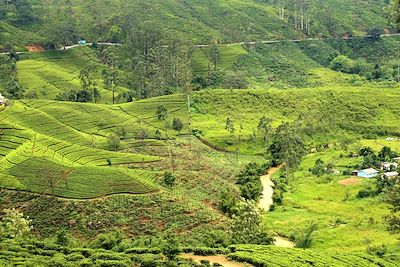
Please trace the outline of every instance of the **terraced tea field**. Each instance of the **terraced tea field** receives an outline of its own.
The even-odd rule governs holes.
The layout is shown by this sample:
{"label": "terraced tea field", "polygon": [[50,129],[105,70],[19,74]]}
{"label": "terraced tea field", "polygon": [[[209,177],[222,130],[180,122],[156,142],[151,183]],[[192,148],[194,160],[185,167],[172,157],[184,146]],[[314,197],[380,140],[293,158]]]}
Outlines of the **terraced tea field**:
{"label": "terraced tea field", "polygon": [[236,251],[229,256],[234,260],[246,262],[259,266],[283,267],[290,266],[316,266],[320,267],[327,266],[352,266],[378,266],[393,267],[398,266],[398,257],[385,257],[385,259],[363,253],[338,253],[334,251],[302,250],[304,249],[289,249],[266,246],[245,245],[235,246]]}

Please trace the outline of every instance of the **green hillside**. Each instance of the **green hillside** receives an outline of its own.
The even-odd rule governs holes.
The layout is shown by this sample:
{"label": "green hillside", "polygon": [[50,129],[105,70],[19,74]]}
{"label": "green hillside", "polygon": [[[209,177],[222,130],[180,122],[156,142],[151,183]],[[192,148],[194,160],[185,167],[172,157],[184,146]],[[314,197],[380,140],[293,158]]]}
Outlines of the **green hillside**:
{"label": "green hillside", "polygon": [[[28,0],[22,5],[2,4],[2,8],[0,40],[2,44],[11,43],[21,48],[26,44],[39,42],[46,43],[55,36],[53,29],[59,20],[62,30],[66,29],[65,23],[77,26],[75,37],[69,40],[77,39],[82,35],[91,40],[111,40],[121,38],[120,29],[124,30],[127,16],[136,16],[140,21],[145,13],[145,19],[167,37],[180,37],[198,43],[208,43],[213,39],[218,39],[224,42],[269,39],[292,38],[304,35],[301,29],[295,29],[294,16],[299,16],[300,10],[312,23],[310,34],[314,36],[324,36],[341,35],[346,32],[364,33],[372,26],[387,27],[384,11],[387,2],[382,0],[373,0],[352,2],[341,0],[330,0],[323,3],[315,0],[310,1],[306,4],[283,1],[286,7],[286,13],[283,20],[279,19],[278,10],[281,6],[276,2],[272,3],[267,1],[228,1],[224,0],[214,1],[158,1],[154,0],[142,1],[110,1],[106,3],[99,1],[88,3],[80,1],[72,1],[64,2],[50,1],[44,6],[36,1]],[[56,16],[62,12],[64,16]]]}
{"label": "green hillside", "polygon": [[[25,96],[29,98],[46,99],[56,99],[60,94],[72,91],[81,91],[80,76],[80,71],[90,66],[97,66],[98,73],[95,81],[101,97],[101,102],[106,103],[112,103],[112,90],[106,89],[100,73],[105,66],[100,63],[95,50],[84,47],[78,49],[74,49],[67,51],[52,51],[40,53],[31,53],[23,55],[17,65],[17,69],[19,84],[25,91]],[[116,96],[121,95],[129,90],[121,86],[116,88]]]}
{"label": "green hillside", "polygon": [[76,267],[176,267],[357,266],[399,267],[400,116],[400,17],[400,2],[384,0],[142,0],[0,0],[0,266]]}

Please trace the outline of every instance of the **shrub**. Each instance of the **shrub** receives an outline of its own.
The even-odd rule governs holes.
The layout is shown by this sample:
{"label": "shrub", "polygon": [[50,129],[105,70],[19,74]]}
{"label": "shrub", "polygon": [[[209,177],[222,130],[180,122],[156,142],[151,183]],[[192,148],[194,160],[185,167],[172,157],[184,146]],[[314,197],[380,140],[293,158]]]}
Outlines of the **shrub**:
{"label": "shrub", "polygon": [[164,175],[164,184],[169,187],[173,187],[174,184],[176,180],[176,176],[171,172],[165,172]]}
{"label": "shrub", "polygon": [[295,244],[296,248],[309,248],[312,246],[314,234],[317,229],[318,229],[318,225],[316,223],[312,222],[310,222],[308,226],[305,227],[307,228],[297,230],[297,231],[294,236],[295,238]]}

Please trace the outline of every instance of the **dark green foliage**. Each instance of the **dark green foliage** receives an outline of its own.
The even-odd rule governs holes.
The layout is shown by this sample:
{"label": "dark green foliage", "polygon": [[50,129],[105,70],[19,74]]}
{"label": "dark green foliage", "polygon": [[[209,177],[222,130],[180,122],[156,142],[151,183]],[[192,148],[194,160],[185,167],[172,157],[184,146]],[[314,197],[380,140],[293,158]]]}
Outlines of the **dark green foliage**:
{"label": "dark green foliage", "polygon": [[323,160],[319,159],[318,159],[315,164],[315,165],[310,171],[315,175],[320,176],[326,173],[326,170],[325,165]]}
{"label": "dark green foliage", "polygon": [[295,232],[294,237],[296,248],[309,248],[312,246],[314,235],[318,228],[318,226],[316,223],[312,222],[310,222],[308,226],[303,229],[298,229],[296,233]]}
{"label": "dark green foliage", "polygon": [[0,91],[3,95],[12,99],[19,99],[23,97],[24,89],[20,85],[18,81],[16,65],[16,60],[12,56],[6,55],[0,55]]}
{"label": "dark green foliage", "polygon": [[111,250],[115,248],[121,243],[123,239],[123,235],[120,232],[116,231],[118,232],[114,232],[107,234],[101,234],[97,236],[96,240],[95,240],[91,243],[91,247],[95,248],[99,248],[107,250]]}
{"label": "dark green foliage", "polygon": [[164,120],[166,119],[168,115],[168,111],[166,107],[162,105],[158,106],[157,109],[156,114],[158,119],[160,120]]}
{"label": "dark green foliage", "polygon": [[176,176],[171,172],[165,172],[164,175],[164,184],[169,187],[173,187],[175,183],[176,179]]}
{"label": "dark green foliage", "polygon": [[229,89],[247,89],[249,85],[249,84],[246,79],[245,74],[241,72],[229,72],[225,75],[224,80],[224,81],[222,85],[222,88]]}
{"label": "dark green foliage", "polygon": [[297,168],[302,159],[306,152],[304,142],[296,131],[295,128],[287,123],[282,123],[278,128],[275,133],[273,141],[269,148],[269,152],[270,152],[274,161],[278,162],[285,163],[285,167],[287,172],[292,171]]}
{"label": "dark green foliage", "polygon": [[178,242],[175,238],[171,237],[169,237],[164,244],[162,248],[162,252],[169,260],[173,260],[178,255],[180,251]]}
{"label": "dark green foliage", "polygon": [[258,201],[263,190],[263,187],[260,178],[261,175],[264,174],[269,167],[269,164],[264,165],[262,166],[258,164],[254,163],[249,163],[239,174],[236,182],[239,186],[242,197],[246,199]]}
{"label": "dark green foliage", "polygon": [[385,217],[387,224],[387,226],[388,230],[394,233],[400,233],[400,186],[398,182],[396,185],[395,185],[387,191],[387,198],[388,202],[391,206],[391,213],[387,216]]}
{"label": "dark green foliage", "polygon": [[178,118],[175,118],[173,119],[172,128],[180,134],[180,132],[182,131],[184,124],[183,126],[183,122],[182,120]]}
{"label": "dark green foliage", "polygon": [[225,190],[223,191],[222,191],[218,205],[219,209],[223,212],[231,216],[236,212],[235,209],[237,202],[239,201],[237,197],[236,197],[230,192]]}
{"label": "dark green foliage", "polygon": [[117,151],[120,147],[120,137],[115,134],[112,134],[108,136],[108,148],[113,151]]}
{"label": "dark green foliage", "polygon": [[272,177],[271,179],[274,184],[273,200],[273,204],[270,210],[272,210],[278,205],[282,205],[283,203],[284,193],[288,192],[287,191],[288,184],[288,180],[284,173],[282,172],[281,171],[279,176]]}
{"label": "dark green foliage", "polygon": [[381,150],[378,154],[379,159],[383,162],[389,162],[394,158],[398,156],[398,154],[392,151],[390,147],[386,147],[386,146],[381,149]]}

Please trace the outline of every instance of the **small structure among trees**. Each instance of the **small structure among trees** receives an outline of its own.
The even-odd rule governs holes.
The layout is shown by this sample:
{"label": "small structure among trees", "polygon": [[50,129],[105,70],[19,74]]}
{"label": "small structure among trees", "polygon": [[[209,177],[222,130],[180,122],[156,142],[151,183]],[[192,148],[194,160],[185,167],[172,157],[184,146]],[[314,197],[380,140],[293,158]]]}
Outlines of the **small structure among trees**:
{"label": "small structure among trees", "polygon": [[6,104],[6,100],[4,96],[0,93],[0,106],[2,106]]}
{"label": "small structure among trees", "polygon": [[358,176],[364,178],[372,178],[376,177],[379,173],[380,172],[372,168],[370,168],[368,169],[362,170],[358,172]]}

